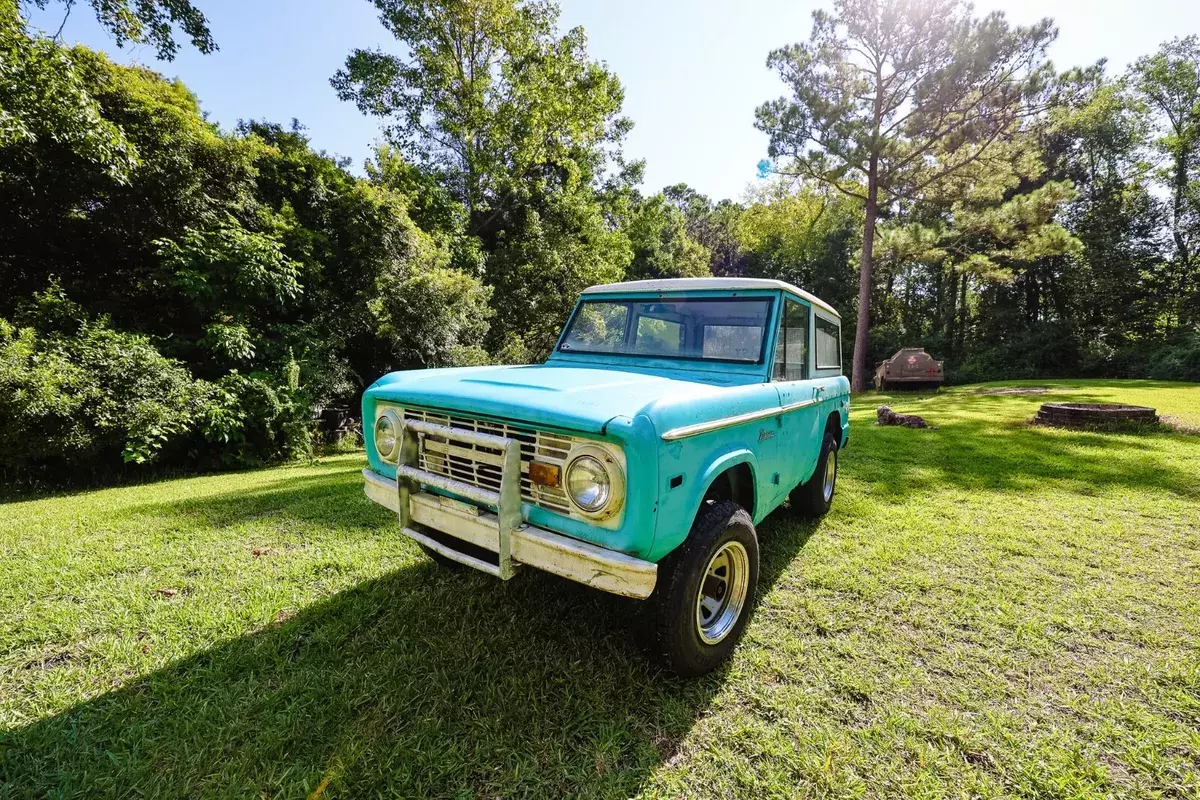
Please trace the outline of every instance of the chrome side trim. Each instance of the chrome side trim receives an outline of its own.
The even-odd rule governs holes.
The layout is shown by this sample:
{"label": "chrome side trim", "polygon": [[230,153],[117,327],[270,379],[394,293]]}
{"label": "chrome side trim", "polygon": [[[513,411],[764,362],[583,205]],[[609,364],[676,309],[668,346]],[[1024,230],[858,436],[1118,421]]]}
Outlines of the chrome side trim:
{"label": "chrome side trim", "polygon": [[824,398],[813,398],[782,406],[771,407],[767,409],[671,429],[662,434],[661,438],[665,441],[672,441],[780,415],[818,404]]}

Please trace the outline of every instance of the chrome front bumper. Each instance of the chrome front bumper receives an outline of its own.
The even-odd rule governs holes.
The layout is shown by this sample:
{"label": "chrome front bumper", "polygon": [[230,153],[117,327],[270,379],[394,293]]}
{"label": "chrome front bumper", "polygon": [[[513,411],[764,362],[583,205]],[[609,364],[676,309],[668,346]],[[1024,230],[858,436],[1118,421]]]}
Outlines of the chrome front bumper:
{"label": "chrome front bumper", "polygon": [[[656,583],[657,565],[628,555],[589,544],[526,523],[521,515],[519,446],[516,440],[419,421],[406,420],[402,425],[398,477],[396,481],[364,468],[366,497],[398,513],[402,533],[446,557],[504,579],[509,579],[520,565],[528,565],[604,591],[639,599],[649,597]],[[499,450],[503,474],[499,493],[415,468],[422,433],[449,438]],[[459,551],[422,532],[415,524],[456,538],[498,555],[496,564]],[[423,491],[427,486],[474,501],[477,505]]]}

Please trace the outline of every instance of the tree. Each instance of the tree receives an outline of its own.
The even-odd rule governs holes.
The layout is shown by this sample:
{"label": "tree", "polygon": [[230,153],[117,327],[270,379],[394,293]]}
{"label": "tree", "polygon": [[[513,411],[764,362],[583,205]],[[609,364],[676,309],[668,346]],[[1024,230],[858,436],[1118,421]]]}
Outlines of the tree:
{"label": "tree", "polygon": [[710,251],[710,270],[714,275],[729,276],[743,275],[745,271],[744,255],[741,251],[733,229],[742,211],[741,206],[727,199],[714,204],[710,198],[690,187],[685,182],[664,188],[663,195],[685,215],[688,236]]}
{"label": "tree", "polygon": [[624,91],[614,75],[587,57],[585,36],[580,27],[559,38],[555,31],[559,9],[551,3],[504,0],[375,0],[383,25],[409,50],[409,59],[377,50],[355,50],[331,81],[342,99],[355,102],[362,111],[389,120],[385,133],[406,157],[439,176],[466,206],[476,229],[483,229],[512,199],[512,188],[524,182],[565,185],[579,178],[589,182],[604,163],[604,147],[619,143],[629,128],[628,120],[618,117]]}
{"label": "tree", "polygon": [[1163,309],[1172,309],[1168,233],[1161,223],[1166,214],[1163,201],[1153,190],[1153,165],[1145,158],[1152,130],[1149,108],[1125,82],[1106,76],[1103,62],[1091,67],[1067,72],[1060,81],[1048,122],[1039,136],[1050,179],[1073,182],[1077,196],[1064,211],[1064,223],[1083,244],[1083,251],[1067,280],[1066,290],[1073,295],[1079,332],[1097,354],[1163,335]]}
{"label": "tree", "polygon": [[1193,35],[1164,43],[1156,54],[1138,59],[1130,71],[1134,88],[1156,113],[1160,137],[1155,145],[1169,159],[1165,171],[1170,193],[1171,235],[1175,249],[1176,286],[1174,292],[1174,324],[1179,327],[1200,320],[1200,301],[1189,300],[1190,285],[1200,236],[1200,184],[1196,175],[1200,166],[1200,37]]}
{"label": "tree", "polygon": [[633,249],[633,259],[626,275],[631,279],[698,277],[710,275],[708,249],[696,242],[688,235],[687,222],[682,211],[667,201],[662,193],[638,202],[628,226],[628,233]]}
{"label": "tree", "polygon": [[[203,13],[187,0],[116,0],[86,0],[92,7],[98,21],[115,39],[118,46],[122,47],[127,43],[154,45],[158,59],[172,62],[179,49],[173,32],[177,25],[190,39],[192,43],[201,53],[210,54],[218,49]],[[17,0],[18,4],[45,9],[56,0]],[[65,7],[63,24],[78,0],[60,0]]]}
{"label": "tree", "polygon": [[858,315],[852,380],[855,391],[865,390],[870,372],[867,352],[875,229],[879,216],[897,202],[911,200],[969,166],[986,160],[993,145],[1016,136],[1030,108],[1027,101],[1046,76],[1042,64],[1046,48],[1057,34],[1048,19],[1030,27],[1010,27],[999,11],[978,20],[970,15],[971,6],[959,0],[835,0],[835,13],[815,12],[811,41],[774,50],[767,60],[791,90],[791,96],[766,103],[757,110],[757,127],[770,135],[769,152],[782,173],[818,181],[865,203],[864,233],[859,272]]}
{"label": "tree", "polygon": [[533,351],[549,349],[575,295],[588,284],[620,278],[631,256],[626,236],[609,225],[597,189],[607,165],[631,125],[619,115],[624,93],[615,75],[588,57],[584,32],[578,27],[561,36],[556,32],[558,10],[554,3],[511,0],[374,0],[383,24],[406,49],[405,57],[376,50],[355,50],[331,81],[341,98],[354,102],[365,113],[384,118],[386,138],[432,182],[445,187],[466,212],[465,235],[477,238],[486,256],[485,281],[496,289],[492,296],[496,317],[489,341],[496,346],[514,336],[528,339]]}

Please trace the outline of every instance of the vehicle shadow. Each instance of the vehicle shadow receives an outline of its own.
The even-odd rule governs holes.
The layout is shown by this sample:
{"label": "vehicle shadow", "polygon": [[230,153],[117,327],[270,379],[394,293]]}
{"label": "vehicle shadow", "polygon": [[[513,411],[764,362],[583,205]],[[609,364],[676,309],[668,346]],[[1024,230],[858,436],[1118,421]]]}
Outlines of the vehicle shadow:
{"label": "vehicle shadow", "polygon": [[[505,584],[475,572],[447,570],[424,560],[327,598],[292,617],[190,656],[29,725],[0,732],[0,796],[303,796],[324,786],[324,796],[627,796],[634,793],[675,750],[725,682],[724,672],[686,682],[659,672],[633,641],[642,604],[531,571]],[[392,516],[363,500],[356,470],[272,484],[255,494],[222,494],[131,510],[133,514],[199,514],[215,524],[234,524],[255,515],[278,514],[346,527],[355,535],[391,535]],[[762,598],[816,529],[816,523],[794,525],[780,512],[763,523]]]}

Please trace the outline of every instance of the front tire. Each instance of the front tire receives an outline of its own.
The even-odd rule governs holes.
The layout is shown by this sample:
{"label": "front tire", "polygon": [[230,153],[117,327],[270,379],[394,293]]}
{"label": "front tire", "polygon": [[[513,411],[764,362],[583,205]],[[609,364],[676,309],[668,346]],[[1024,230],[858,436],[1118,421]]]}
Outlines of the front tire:
{"label": "front tire", "polygon": [[794,488],[789,496],[792,509],[801,515],[809,517],[819,517],[824,515],[830,510],[836,486],[838,466],[838,443],[831,433],[826,433],[814,472],[808,481]]}
{"label": "front tire", "polygon": [[746,511],[730,500],[703,508],[684,543],[663,562],[653,600],[655,654],[664,666],[682,677],[693,677],[706,674],[717,668],[729,655],[740,639],[755,604],[759,567],[759,549],[754,525]]}

